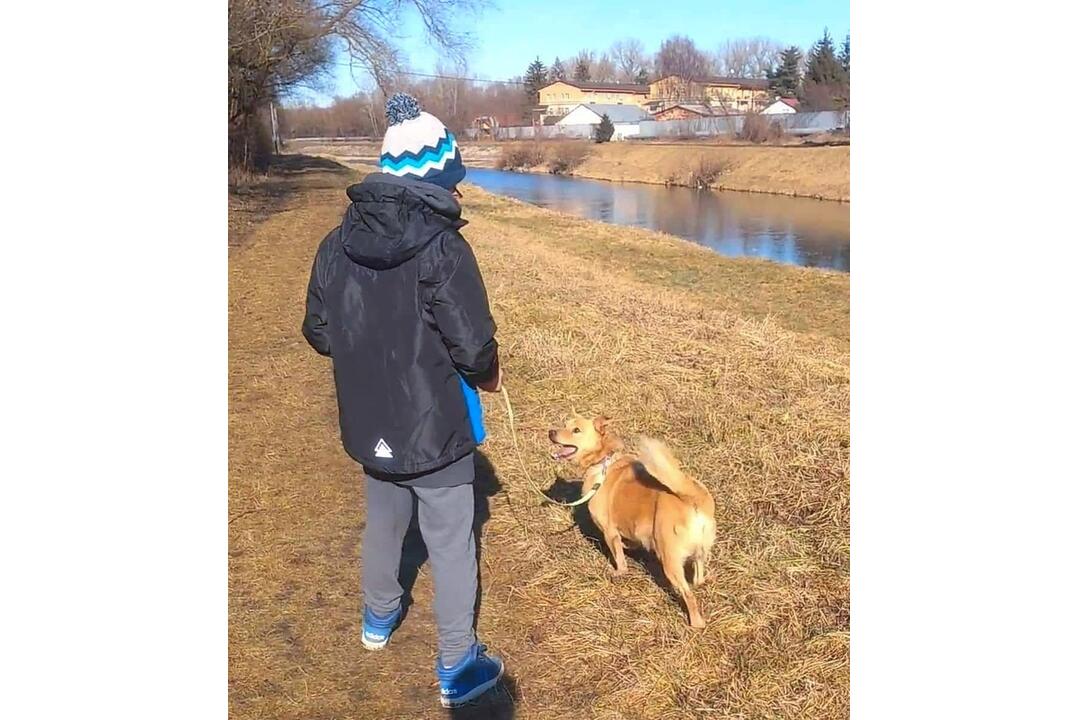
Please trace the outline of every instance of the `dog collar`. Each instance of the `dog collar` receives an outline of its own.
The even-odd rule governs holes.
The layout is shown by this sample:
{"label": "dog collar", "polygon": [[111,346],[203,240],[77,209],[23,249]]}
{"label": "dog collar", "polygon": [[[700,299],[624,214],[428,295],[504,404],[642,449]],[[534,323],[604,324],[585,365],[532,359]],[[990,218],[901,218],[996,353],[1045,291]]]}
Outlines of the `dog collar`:
{"label": "dog collar", "polygon": [[614,460],[614,453],[605,457],[601,462],[600,477],[597,483],[598,485],[605,480],[607,471]]}
{"label": "dog collar", "polygon": [[[612,454],[605,457],[600,463],[590,466],[589,470],[590,470],[598,465],[600,466],[600,471],[599,476],[586,498],[590,498],[595,494],[606,479],[607,472],[616,457]],[[589,473],[586,470],[586,475]]]}
{"label": "dog collar", "polygon": [[572,502],[566,503],[561,502],[545,497],[551,503],[564,507],[574,507],[588,502],[599,490],[606,478],[606,474],[611,464],[614,462],[615,456],[613,454],[605,457],[599,464],[594,464],[586,470],[586,477],[589,470],[599,465],[600,467],[600,476],[594,484],[590,491],[580,498]]}

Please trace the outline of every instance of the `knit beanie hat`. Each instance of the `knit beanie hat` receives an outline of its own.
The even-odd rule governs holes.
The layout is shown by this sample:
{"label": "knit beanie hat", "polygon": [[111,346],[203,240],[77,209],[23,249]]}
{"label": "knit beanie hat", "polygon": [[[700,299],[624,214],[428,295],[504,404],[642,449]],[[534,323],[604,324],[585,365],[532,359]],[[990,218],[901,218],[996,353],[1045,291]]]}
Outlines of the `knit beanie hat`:
{"label": "knit beanie hat", "polygon": [[379,164],[381,172],[397,176],[409,176],[438,185],[450,191],[464,178],[466,172],[454,135],[433,115],[422,111],[416,98],[404,93],[396,93],[386,101],[386,113],[388,126],[382,145]]}

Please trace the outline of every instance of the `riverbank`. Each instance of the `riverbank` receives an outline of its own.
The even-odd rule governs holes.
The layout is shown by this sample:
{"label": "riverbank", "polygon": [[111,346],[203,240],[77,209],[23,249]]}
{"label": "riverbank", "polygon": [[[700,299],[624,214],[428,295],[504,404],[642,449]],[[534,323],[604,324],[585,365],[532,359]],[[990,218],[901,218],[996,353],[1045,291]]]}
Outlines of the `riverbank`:
{"label": "riverbank", "polygon": [[[654,142],[628,141],[602,144],[579,142],[585,159],[566,174],[600,180],[681,186],[775,194],[841,201],[850,201],[850,146],[723,145],[686,142]],[[501,154],[514,143],[463,144],[463,157],[467,164],[497,168]],[[551,152],[546,152],[543,163],[523,169],[539,172],[549,172]],[[539,143],[542,150],[558,147],[558,141]]]}
{"label": "riverbank", "polygon": [[[478,463],[477,502],[484,592],[478,622],[480,637],[507,660],[508,679],[479,706],[453,714],[457,718],[689,718],[705,716],[841,719],[848,717],[848,406],[848,276],[723,256],[669,236],[579,219],[465,187],[464,230],[484,274],[520,431],[522,469],[498,396],[483,396],[489,435]],[[359,648],[358,566],[364,514],[358,470],[340,448],[331,367],[308,347],[298,331],[314,249],[346,208],[344,189],[359,173],[293,158],[285,171],[230,198],[229,301],[229,456],[230,716],[238,718],[383,717],[444,718],[433,684],[434,638],[430,579],[418,537],[406,541],[406,564],[414,603],[388,651],[374,659]],[[709,626],[699,632],[687,627],[681,605],[655,580],[656,563],[640,555],[625,578],[612,582],[601,542],[586,529],[585,514],[541,506],[529,483],[548,489],[557,470],[547,455],[546,430],[571,409],[608,413],[630,443],[642,432],[662,436],[716,496],[718,535],[709,579],[698,594]],[[559,483],[553,491],[573,498],[577,485]]]}
{"label": "riverbank", "polygon": [[[519,169],[533,172],[549,173],[553,154],[560,145],[576,145],[583,160],[565,174],[599,180],[693,187],[795,196],[846,202],[850,201],[850,146],[748,145],[704,143],[687,141],[657,142],[632,141],[600,144],[583,141],[544,141],[539,144],[539,163]],[[344,162],[377,164],[380,146],[376,141],[354,140],[340,143],[291,141],[289,150],[334,158]],[[524,143],[502,142],[463,142],[461,146],[463,161],[474,167],[498,168],[501,157],[511,149]]]}
{"label": "riverbank", "polygon": [[602,181],[556,174],[520,172],[471,167],[465,181],[498,195],[517,199],[537,206],[587,219],[630,228],[641,228],[674,235],[729,257],[753,257],[794,265],[822,268],[847,272],[849,268],[849,206],[845,203],[745,192],[704,192],[694,188]]}

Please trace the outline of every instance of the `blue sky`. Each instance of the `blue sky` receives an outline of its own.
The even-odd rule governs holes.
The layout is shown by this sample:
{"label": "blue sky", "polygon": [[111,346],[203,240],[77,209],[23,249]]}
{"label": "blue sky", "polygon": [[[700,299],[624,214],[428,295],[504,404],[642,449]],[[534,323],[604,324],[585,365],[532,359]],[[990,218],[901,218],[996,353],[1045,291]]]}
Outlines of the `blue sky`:
{"label": "blue sky", "polygon": [[[528,63],[538,55],[547,65],[556,55],[566,60],[585,47],[600,52],[621,38],[637,37],[649,52],[655,52],[664,38],[677,33],[689,35],[704,50],[713,51],[727,38],[763,36],[805,48],[818,38],[826,26],[838,44],[849,31],[850,17],[848,1],[820,0],[811,3],[786,0],[676,0],[668,2],[642,2],[638,0],[576,0],[570,3],[557,0],[496,0],[478,16],[463,16],[457,27],[472,34],[474,49],[468,54],[468,75],[486,79],[503,79],[523,74]],[[398,42],[408,59],[410,71],[433,72],[439,58],[423,37],[421,26],[412,15],[402,26]],[[350,95],[370,80],[359,67],[351,73],[344,55],[323,92],[306,94],[321,105],[335,95]]]}

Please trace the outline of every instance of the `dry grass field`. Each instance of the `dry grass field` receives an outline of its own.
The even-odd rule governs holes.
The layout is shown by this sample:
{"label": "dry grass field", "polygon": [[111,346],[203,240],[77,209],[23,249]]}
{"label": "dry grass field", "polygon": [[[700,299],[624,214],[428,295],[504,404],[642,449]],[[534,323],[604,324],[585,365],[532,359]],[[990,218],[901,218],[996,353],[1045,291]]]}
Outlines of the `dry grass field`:
{"label": "dry grass field", "polygon": [[[484,396],[489,436],[478,462],[477,502],[483,594],[477,632],[507,663],[507,681],[481,702],[452,717],[597,720],[712,718],[847,718],[849,705],[849,464],[848,275],[728,258],[666,235],[576,219],[464,187],[465,235],[475,249],[490,297],[522,446],[519,463],[499,396]],[[365,508],[359,470],[340,448],[330,363],[310,350],[300,333],[306,282],[316,246],[346,208],[345,186],[358,175],[325,161],[291,157],[267,181],[230,194],[229,379],[229,698],[231,717],[248,719],[443,718],[433,671],[435,646],[430,577],[419,535],[411,533],[402,567],[413,599],[404,623],[385,652],[368,654],[360,645],[359,562]],[[694,631],[651,558],[633,554],[627,578],[609,579],[609,560],[585,513],[542,505],[530,482],[563,499],[577,497],[573,477],[549,459],[546,430],[572,409],[607,413],[631,446],[639,433],[662,437],[716,496],[718,535],[708,580],[698,593],[708,628]]]}
{"label": "dry grass field", "polygon": [[788,146],[708,145],[703,144],[624,142],[594,145],[586,161],[573,171],[574,175],[596,179],[656,183],[686,184],[687,176],[704,168],[719,173],[708,183],[712,188],[811,197],[832,200],[849,201],[850,163],[850,146],[801,147]]}
{"label": "dry grass field", "polygon": [[[510,142],[463,147],[463,157],[468,164],[499,166],[509,158],[535,156],[541,158],[536,164],[508,168],[539,172],[557,171],[576,176],[601,180],[695,187],[795,196],[844,201],[849,200],[850,148],[846,146],[781,146],[680,142],[617,142],[600,144],[584,141],[545,141],[540,143],[528,142]],[[558,147],[576,146],[583,157],[567,171],[555,167],[553,160],[558,157]]]}

